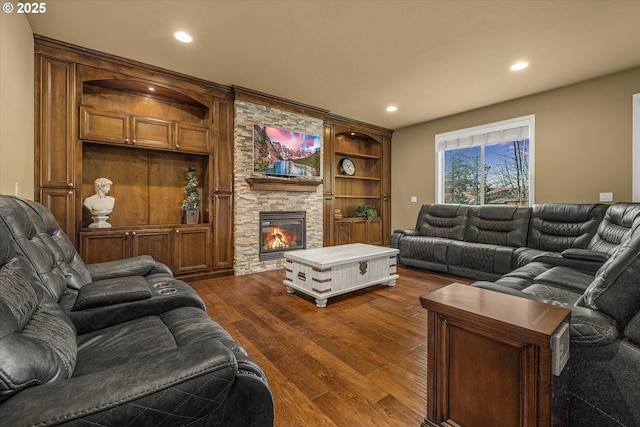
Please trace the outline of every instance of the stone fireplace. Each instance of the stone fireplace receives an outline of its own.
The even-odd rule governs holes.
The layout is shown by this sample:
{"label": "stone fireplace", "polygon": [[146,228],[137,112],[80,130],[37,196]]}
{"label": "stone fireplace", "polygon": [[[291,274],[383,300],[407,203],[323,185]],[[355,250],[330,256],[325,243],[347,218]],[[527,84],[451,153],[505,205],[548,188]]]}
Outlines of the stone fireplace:
{"label": "stone fireplace", "polygon": [[306,211],[269,211],[259,213],[259,260],[263,261],[283,258],[285,252],[290,250],[305,249],[306,247],[305,235],[306,231]]}
{"label": "stone fireplace", "polygon": [[304,212],[306,226],[303,246],[307,249],[323,247],[323,187],[322,182],[308,191],[294,191],[264,188],[258,189],[252,188],[248,181],[253,176],[253,124],[261,124],[316,135],[323,135],[324,123],[321,119],[294,112],[255,103],[236,97],[234,105],[234,265],[234,274],[241,275],[283,268],[285,263],[281,252],[276,255],[272,253],[265,257],[260,251],[262,234],[260,230],[261,221],[260,212]]}

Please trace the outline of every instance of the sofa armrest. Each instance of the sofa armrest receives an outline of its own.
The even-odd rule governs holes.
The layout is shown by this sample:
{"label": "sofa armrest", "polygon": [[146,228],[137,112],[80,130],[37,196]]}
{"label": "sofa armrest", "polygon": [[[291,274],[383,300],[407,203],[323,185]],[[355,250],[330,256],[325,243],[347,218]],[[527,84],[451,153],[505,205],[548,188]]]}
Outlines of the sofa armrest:
{"label": "sofa armrest", "polygon": [[572,248],[566,250],[561,253],[547,253],[534,257],[532,261],[541,262],[553,265],[554,266],[561,266],[583,270],[591,272],[597,272],[604,263],[610,256],[609,254],[585,249]]}
{"label": "sofa armrest", "polygon": [[106,279],[93,282],[83,286],[79,291],[74,305],[71,309],[74,311],[102,307],[116,304],[142,300],[151,298],[152,294],[146,279],[141,276],[128,276],[130,277]]}
{"label": "sofa armrest", "polygon": [[172,271],[166,265],[156,262],[151,256],[145,255],[112,261],[91,264],[87,264],[86,266],[92,277],[93,282],[94,281],[119,277],[134,276],[146,276],[150,274],[163,273],[173,277]]}
{"label": "sofa armrest", "polygon": [[594,346],[605,346],[611,344],[618,338],[619,334],[617,321],[610,316],[599,311],[574,305],[572,308],[570,328],[571,336],[571,342]]}
{"label": "sofa armrest", "polygon": [[399,242],[402,237],[407,236],[415,236],[419,235],[418,230],[414,229],[396,229],[392,234],[390,240],[390,247],[392,248],[399,249]]}
{"label": "sofa armrest", "polygon": [[414,229],[397,229],[393,231],[394,235],[396,233],[407,236],[415,236],[419,235],[419,234],[418,230]]}
{"label": "sofa armrest", "polygon": [[600,252],[586,249],[574,248],[565,249],[561,254],[562,257],[568,259],[572,259],[604,263],[610,258],[610,254],[604,252]]}
{"label": "sofa armrest", "polygon": [[[160,352],[141,358],[132,357],[121,365],[85,375],[25,389],[0,406],[0,418],[5,425],[50,425],[84,419],[85,424],[98,424],[99,420],[109,420],[109,425],[155,425],[157,411],[163,411],[166,423],[171,424],[179,417],[190,416],[193,423],[205,418],[222,405],[237,372],[237,364],[232,352],[216,339],[206,339],[169,351]],[[190,408],[186,414],[176,413],[183,403]],[[154,410],[147,410],[153,406]]]}

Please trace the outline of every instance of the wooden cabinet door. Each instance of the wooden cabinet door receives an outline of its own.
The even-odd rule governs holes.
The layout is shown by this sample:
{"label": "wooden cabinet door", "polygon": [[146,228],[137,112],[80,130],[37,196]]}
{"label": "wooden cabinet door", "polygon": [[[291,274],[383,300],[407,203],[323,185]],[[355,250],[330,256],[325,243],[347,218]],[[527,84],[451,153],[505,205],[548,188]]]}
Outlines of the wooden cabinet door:
{"label": "wooden cabinet door", "polygon": [[135,230],[131,232],[131,236],[132,240],[131,244],[132,249],[131,256],[148,255],[154,258],[158,262],[163,263],[173,270],[173,229],[169,228],[163,228],[161,229]]}
{"label": "wooden cabinet door", "polygon": [[175,148],[180,151],[203,153],[211,153],[211,147],[210,128],[188,123],[177,122],[176,127],[176,143]]}
{"label": "wooden cabinet door", "polygon": [[219,193],[214,195],[214,207],[215,213],[214,230],[215,242],[212,242],[214,254],[213,261],[213,268],[218,269],[233,268],[233,225],[232,221],[233,209],[233,199],[232,194],[221,194]]}
{"label": "wooden cabinet door", "polygon": [[[75,182],[75,117],[75,98],[74,94],[75,76],[75,69],[74,64],[42,56],[38,56],[39,65],[36,69],[36,120],[39,124],[37,128],[35,149],[39,164],[39,187],[75,188]],[[61,218],[56,217],[60,222]]]}
{"label": "wooden cabinet door", "polygon": [[366,243],[377,244],[380,234],[377,230],[381,221],[377,221],[373,227],[374,231],[370,231],[370,224],[365,219],[359,218],[349,218],[347,219],[339,220],[335,221],[334,227],[335,231],[335,245],[339,245],[355,243]]}
{"label": "wooden cabinet door", "polygon": [[366,243],[374,245],[383,245],[383,236],[382,232],[383,228],[383,221],[379,218],[372,218],[367,224],[367,232]]}
{"label": "wooden cabinet door", "polygon": [[212,206],[213,214],[212,219],[213,235],[212,239],[213,255],[213,270],[233,269],[234,256],[233,239],[233,199],[234,195],[233,180],[234,147],[233,138],[233,102],[216,98],[214,107],[217,112],[217,121],[214,121],[215,130],[211,140],[213,154],[210,158],[210,169],[213,174],[213,179],[210,187],[213,193]]}
{"label": "wooden cabinet door", "polygon": [[382,165],[382,172],[381,176],[382,184],[382,206],[381,210],[382,224],[382,244],[384,246],[389,247],[390,242],[389,241],[392,233],[391,228],[391,138],[384,136],[382,146],[382,155],[381,159]]}
{"label": "wooden cabinet door", "polygon": [[85,263],[89,264],[94,263],[124,259],[131,256],[131,232],[120,230],[110,230],[108,231],[92,231],[80,232],[80,254]]}
{"label": "wooden cabinet door", "polygon": [[210,236],[210,230],[209,226],[199,226],[197,227],[182,227],[175,230],[175,254],[174,273],[179,274],[192,273],[205,271],[209,271],[211,267]]}
{"label": "wooden cabinet door", "polygon": [[132,127],[131,143],[135,145],[159,148],[168,149],[173,149],[172,122],[157,118],[147,117],[131,116],[131,129]]}
{"label": "wooden cabinet door", "polygon": [[84,140],[122,144],[130,144],[130,134],[129,115],[112,111],[108,111],[86,106],[81,106],[80,111],[80,138]]}
{"label": "wooden cabinet door", "polygon": [[75,194],[75,190],[60,188],[49,188],[41,187],[40,194],[40,202],[51,211],[56,219],[56,221],[60,227],[65,233],[75,247],[77,247],[77,239],[75,233],[75,212],[74,208]]}
{"label": "wooden cabinet door", "polygon": [[340,245],[347,244],[351,243],[351,221],[347,220],[339,220],[335,221],[334,228],[335,236],[333,245]]}
{"label": "wooden cabinet door", "polygon": [[368,225],[365,220],[355,219],[351,223],[351,239],[350,243],[367,243],[367,231]]}

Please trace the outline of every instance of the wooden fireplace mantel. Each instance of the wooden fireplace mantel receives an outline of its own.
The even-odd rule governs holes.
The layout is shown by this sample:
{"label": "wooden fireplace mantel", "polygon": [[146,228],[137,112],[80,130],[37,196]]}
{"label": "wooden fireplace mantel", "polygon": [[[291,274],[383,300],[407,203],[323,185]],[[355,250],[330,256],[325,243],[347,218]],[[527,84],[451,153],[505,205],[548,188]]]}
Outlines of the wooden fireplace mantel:
{"label": "wooden fireplace mantel", "polygon": [[295,178],[290,178],[255,176],[251,176],[244,179],[249,183],[251,190],[276,191],[287,191],[310,192],[315,192],[318,186],[324,181],[318,180]]}

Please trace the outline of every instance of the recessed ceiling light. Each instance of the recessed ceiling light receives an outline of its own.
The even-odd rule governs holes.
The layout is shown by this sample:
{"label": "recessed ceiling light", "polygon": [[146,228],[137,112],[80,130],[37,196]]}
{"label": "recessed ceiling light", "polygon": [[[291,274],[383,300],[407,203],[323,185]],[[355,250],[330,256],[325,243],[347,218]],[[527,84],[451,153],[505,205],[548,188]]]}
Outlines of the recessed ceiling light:
{"label": "recessed ceiling light", "polygon": [[152,92],[156,90],[155,89],[154,87],[149,87],[148,90]]}
{"label": "recessed ceiling light", "polygon": [[528,67],[529,65],[529,63],[525,61],[521,61],[512,65],[510,68],[513,71],[517,71],[522,70]]}
{"label": "recessed ceiling light", "polygon": [[396,106],[390,106],[386,108],[386,111],[389,112],[393,112],[397,111],[398,107]]}
{"label": "recessed ceiling light", "polygon": [[193,40],[192,36],[187,33],[182,31],[179,31],[174,33],[174,37],[178,40],[185,43],[189,43]]}

